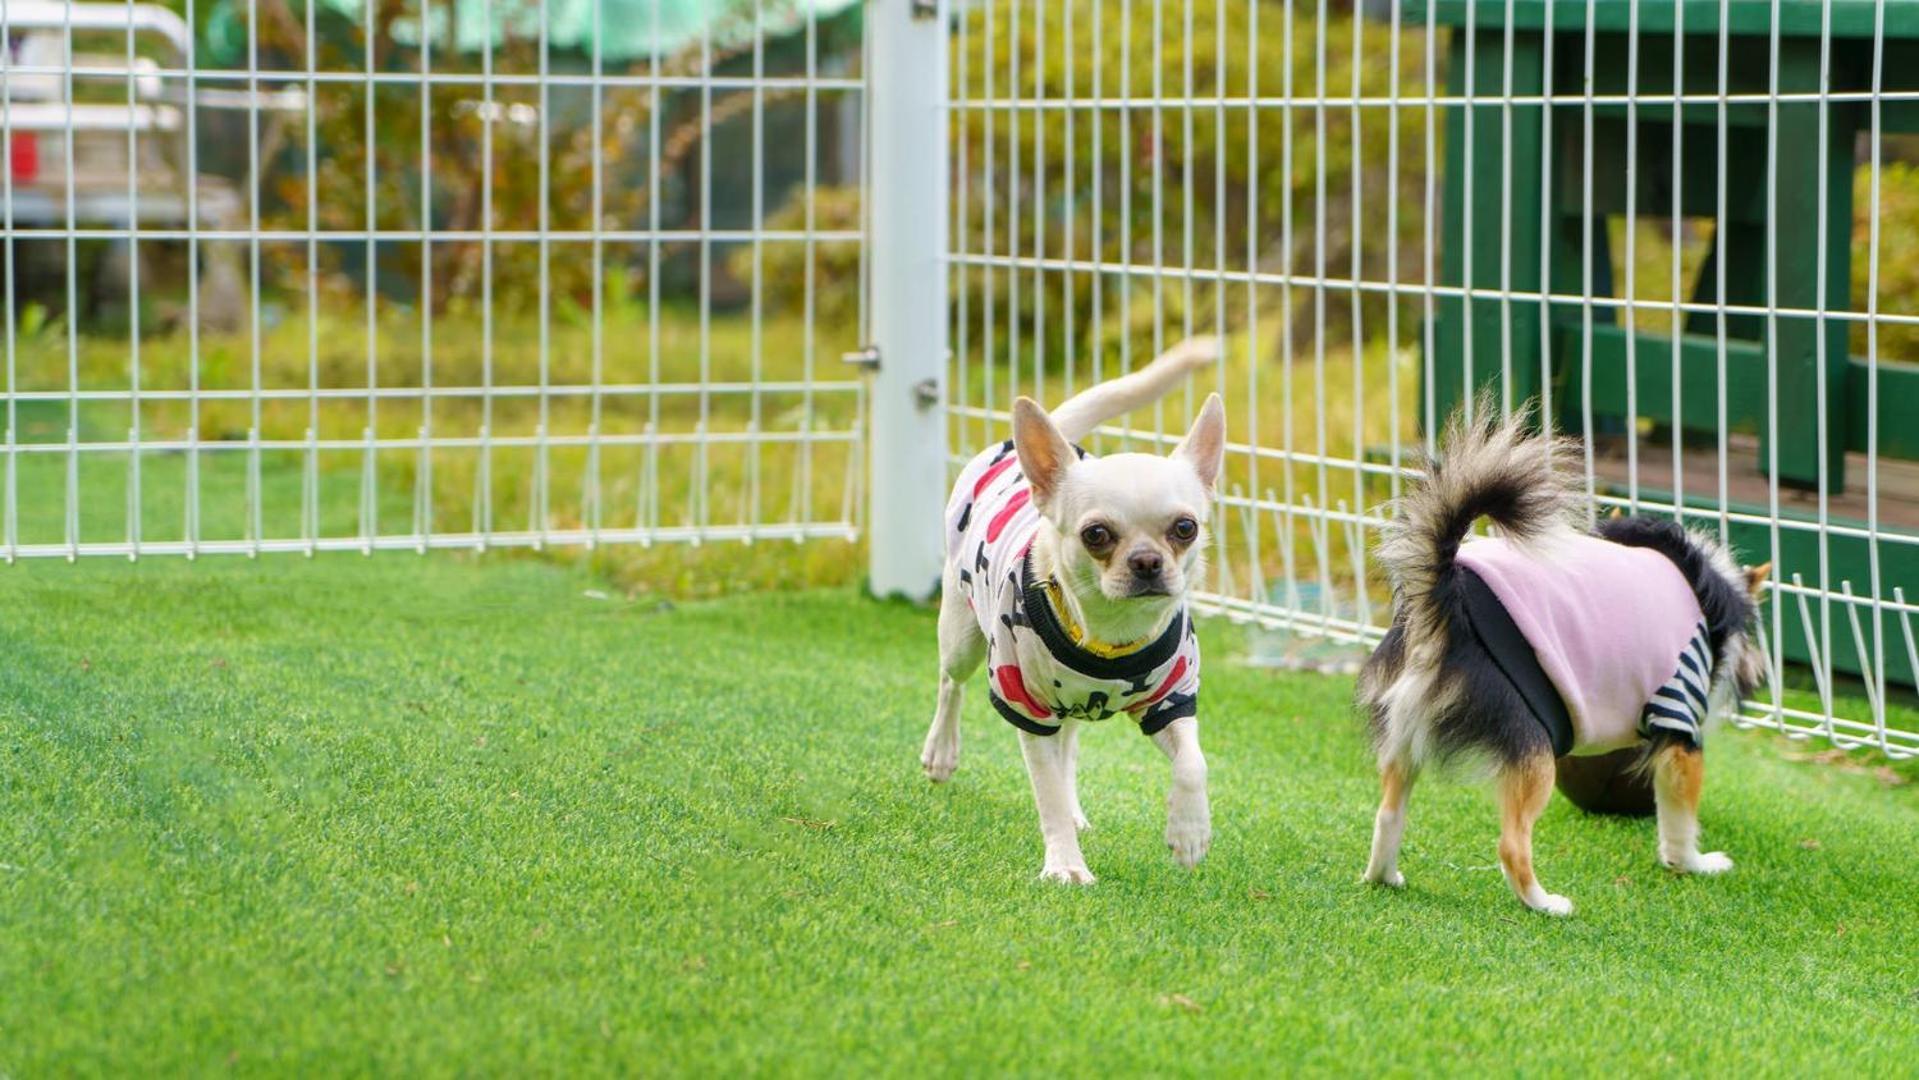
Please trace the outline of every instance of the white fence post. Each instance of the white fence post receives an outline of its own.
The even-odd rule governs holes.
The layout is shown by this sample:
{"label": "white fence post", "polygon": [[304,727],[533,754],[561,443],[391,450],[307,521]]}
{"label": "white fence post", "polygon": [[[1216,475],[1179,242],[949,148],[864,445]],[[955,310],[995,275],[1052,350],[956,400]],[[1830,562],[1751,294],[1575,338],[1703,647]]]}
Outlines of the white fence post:
{"label": "white fence post", "polygon": [[869,522],[869,584],[874,594],[927,598],[937,589],[941,564],[946,452],[945,376],[948,342],[948,285],[945,261],[949,212],[947,23],[939,0],[876,0],[868,5],[869,208],[870,322],[879,361],[871,398],[872,429]]}

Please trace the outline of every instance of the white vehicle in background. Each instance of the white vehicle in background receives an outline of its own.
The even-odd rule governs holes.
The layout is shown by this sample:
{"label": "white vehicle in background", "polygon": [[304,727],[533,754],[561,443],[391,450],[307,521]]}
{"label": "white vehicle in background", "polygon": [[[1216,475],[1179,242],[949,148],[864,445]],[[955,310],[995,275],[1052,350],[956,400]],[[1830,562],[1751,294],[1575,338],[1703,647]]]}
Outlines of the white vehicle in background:
{"label": "white vehicle in background", "polygon": [[[193,52],[189,27],[177,14],[159,5],[8,0],[0,9],[5,48],[0,61],[0,212],[9,235],[21,240],[108,239],[111,247],[75,300],[91,296],[126,296],[133,237],[184,243],[194,231],[234,232],[245,228],[245,199],[232,180],[195,170],[193,109],[258,110],[264,123],[263,144],[278,144],[277,130],[288,114],[306,109],[304,90],[193,86],[183,76]],[[201,240],[198,310],[203,325],[229,328],[243,324],[247,296],[241,277],[239,241]],[[42,258],[24,257],[16,244],[16,271],[24,280],[64,269],[64,257],[52,253],[57,245],[72,255],[73,245],[34,244]]]}

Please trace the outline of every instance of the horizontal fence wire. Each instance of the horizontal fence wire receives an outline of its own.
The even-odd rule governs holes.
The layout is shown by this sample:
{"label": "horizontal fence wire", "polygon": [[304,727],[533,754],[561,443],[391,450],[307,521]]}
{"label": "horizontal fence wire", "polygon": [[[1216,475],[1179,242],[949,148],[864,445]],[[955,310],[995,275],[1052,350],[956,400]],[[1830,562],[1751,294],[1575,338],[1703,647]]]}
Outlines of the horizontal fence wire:
{"label": "horizontal fence wire", "polygon": [[5,348],[0,557],[148,556],[856,538],[864,504],[866,388],[837,359],[861,344],[863,78],[858,13],[828,2],[742,0],[703,6],[691,23],[660,7],[599,0],[570,13],[565,41],[548,6],[519,0],[369,6],[187,3],[0,3],[0,224],[4,224]]}
{"label": "horizontal fence wire", "polygon": [[1757,628],[1769,670],[1737,722],[1901,758],[1918,754],[1919,420],[1919,296],[1906,254],[1881,241],[1919,225],[1919,119],[1912,39],[1887,34],[1884,4],[1801,0],[1729,5],[1701,24],[1698,5],[1659,5],[1657,28],[1642,28],[1639,8],[1597,19],[1593,3],[1345,3],[1299,0],[981,0],[952,9],[949,117],[955,202],[947,264],[952,306],[948,447],[953,466],[1010,432],[1010,403],[1022,394],[1050,403],[1138,366],[1193,333],[1219,334],[1224,355],[1184,391],[1094,434],[1092,450],[1170,451],[1208,390],[1228,401],[1228,462],[1213,522],[1206,608],[1275,632],[1371,646],[1391,620],[1391,593],[1371,549],[1445,418],[1484,389],[1503,414],[1532,402],[1544,424],[1582,441],[1578,468],[1592,511],[1669,516],[1726,541],[1746,564],[1773,564]]}

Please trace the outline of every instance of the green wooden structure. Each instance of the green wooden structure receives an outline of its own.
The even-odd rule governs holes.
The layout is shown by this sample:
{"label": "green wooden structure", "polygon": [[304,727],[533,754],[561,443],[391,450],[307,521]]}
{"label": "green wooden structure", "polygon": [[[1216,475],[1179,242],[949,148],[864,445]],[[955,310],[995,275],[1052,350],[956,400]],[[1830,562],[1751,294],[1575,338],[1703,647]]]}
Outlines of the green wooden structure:
{"label": "green wooden structure", "polygon": [[[1579,296],[1586,287],[1589,228],[1593,294],[1611,295],[1614,268],[1604,218],[1626,212],[1630,194],[1641,217],[1672,214],[1674,94],[1716,96],[1721,92],[1722,5],[1726,94],[1749,100],[1686,102],[1680,112],[1679,208],[1683,216],[1714,218],[1724,235],[1726,304],[1803,312],[1851,310],[1850,275],[1856,138],[1873,124],[1868,102],[1776,98],[1820,93],[1823,67],[1829,94],[1861,95],[1873,89],[1876,9],[1873,0],[1780,0],[1775,64],[1772,0],[1563,0],[1433,0],[1410,0],[1401,24],[1448,27],[1447,95],[1473,100],[1446,110],[1442,283],[1487,290]],[[1550,390],[1560,428],[1582,432],[1586,358],[1590,356],[1592,414],[1601,430],[1623,431],[1632,374],[1637,416],[1705,435],[1718,429],[1720,344],[1717,313],[1691,313],[1680,335],[1626,331],[1617,309],[1595,306],[1588,340],[1583,303],[1487,297],[1441,299],[1434,336],[1433,396],[1442,417],[1473,387],[1496,385],[1509,370],[1514,401]],[[1867,449],[1866,364],[1848,355],[1850,320],[1779,314],[1769,341],[1766,317],[1739,312],[1725,317],[1726,414],[1731,429],[1758,433],[1762,472],[1777,453],[1777,479],[1784,487],[1813,488],[1824,465],[1829,492],[1847,484],[1846,452]],[[1919,368],[1881,357],[1878,376],[1878,451],[1888,457],[1919,458]],[[1883,4],[1883,89],[1919,91],[1919,2]],[[1835,535],[1828,539],[1834,589],[1843,578],[1867,593],[1868,554],[1864,540]],[[1919,596],[1919,547],[1880,544],[1882,582]],[[1783,531],[1780,572],[1818,576],[1818,535]],[[1881,104],[1881,131],[1919,133],[1919,101],[1895,100]],[[1834,613],[1832,646],[1838,669],[1860,671],[1843,614]],[[1888,673],[1912,683],[1899,626],[1887,618]],[[1715,302],[1720,270],[1710,257],[1687,295],[1696,302]],[[1662,102],[1625,102],[1593,103],[1590,162],[1585,134],[1588,80],[1593,96],[1665,96]],[[1734,540],[1748,554],[1769,551],[1768,529],[1736,526]],[[1807,658],[1795,604],[1788,607],[1788,654]],[[1768,367],[1776,374],[1777,428],[1768,425]],[[1717,492],[1704,499],[1687,492],[1687,505],[1715,507]],[[1674,415],[1673,363],[1678,362],[1681,404]],[[1552,116],[1539,101],[1551,73]],[[1819,383],[1823,377],[1825,440],[1820,438]],[[1629,139],[1636,139],[1636,168],[1628,172]],[[1727,177],[1719,177],[1721,122]],[[1777,167],[1769,199],[1768,159]]]}

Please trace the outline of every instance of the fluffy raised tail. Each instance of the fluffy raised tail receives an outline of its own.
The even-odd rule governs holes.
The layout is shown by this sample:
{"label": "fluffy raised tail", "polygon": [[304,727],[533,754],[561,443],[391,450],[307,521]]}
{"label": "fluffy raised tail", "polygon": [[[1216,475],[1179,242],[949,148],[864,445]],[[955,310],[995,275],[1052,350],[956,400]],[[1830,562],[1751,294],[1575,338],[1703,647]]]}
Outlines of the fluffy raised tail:
{"label": "fluffy raised tail", "polygon": [[1189,374],[1218,359],[1220,352],[1219,340],[1210,336],[1195,336],[1175,345],[1143,368],[1084,390],[1050,412],[1050,419],[1068,442],[1078,442],[1099,425],[1163,397]]}
{"label": "fluffy raised tail", "polygon": [[1395,518],[1384,528],[1375,554],[1390,576],[1410,648],[1438,640],[1444,631],[1446,603],[1459,546],[1479,518],[1489,518],[1507,539],[1522,543],[1539,541],[1557,530],[1577,527],[1581,493],[1572,478],[1557,466],[1568,441],[1535,434],[1528,427],[1532,412],[1529,404],[1501,422],[1495,402],[1483,396],[1475,407],[1476,420],[1468,421],[1463,410],[1455,413],[1442,438],[1439,458],[1424,461],[1425,479],[1399,501]]}

